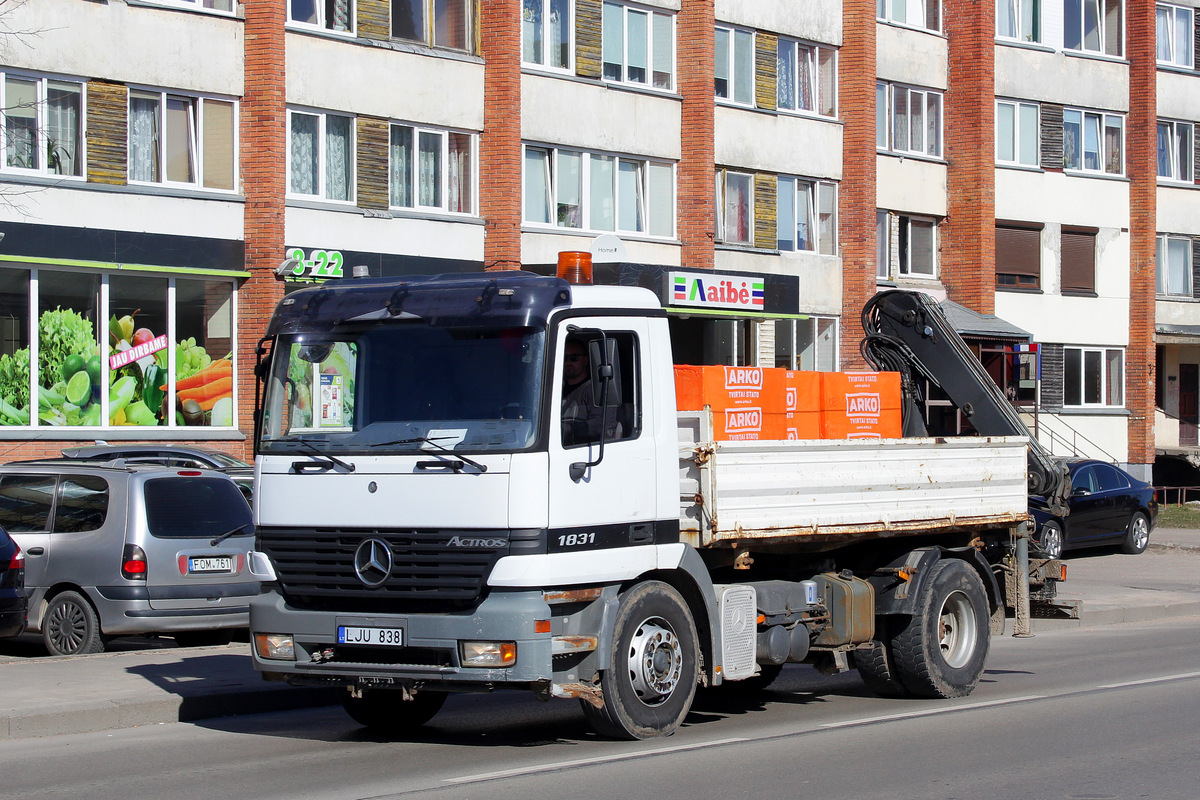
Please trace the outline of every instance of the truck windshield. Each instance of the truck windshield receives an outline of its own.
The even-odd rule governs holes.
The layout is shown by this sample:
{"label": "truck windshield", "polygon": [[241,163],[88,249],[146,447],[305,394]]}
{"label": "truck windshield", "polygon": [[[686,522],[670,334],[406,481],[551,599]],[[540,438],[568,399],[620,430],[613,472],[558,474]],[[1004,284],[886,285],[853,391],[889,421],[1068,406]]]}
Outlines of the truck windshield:
{"label": "truck windshield", "polygon": [[483,329],[432,326],[416,320],[366,326],[359,330],[339,328],[335,334],[280,335],[275,342],[271,373],[265,386],[260,453],[293,453],[319,448],[333,452],[379,455],[446,449],[467,452],[503,452],[531,448],[537,436],[545,331],[532,328]]}

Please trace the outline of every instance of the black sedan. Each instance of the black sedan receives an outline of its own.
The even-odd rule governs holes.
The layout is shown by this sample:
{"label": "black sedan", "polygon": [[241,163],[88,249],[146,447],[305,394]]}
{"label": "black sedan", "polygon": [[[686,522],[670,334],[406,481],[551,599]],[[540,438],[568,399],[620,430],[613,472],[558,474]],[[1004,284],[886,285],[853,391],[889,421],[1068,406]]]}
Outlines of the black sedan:
{"label": "black sedan", "polygon": [[1052,514],[1042,497],[1031,497],[1030,510],[1037,527],[1036,539],[1047,556],[1057,558],[1066,550],[1112,544],[1118,544],[1126,554],[1140,554],[1146,549],[1151,531],[1157,519],[1158,507],[1152,487],[1109,463],[1093,460],[1079,460],[1067,463],[1072,485],[1068,504],[1070,513],[1064,517]]}
{"label": "black sedan", "polygon": [[24,629],[26,613],[26,595],[24,587],[24,556],[19,545],[0,527],[0,637],[18,636]]}

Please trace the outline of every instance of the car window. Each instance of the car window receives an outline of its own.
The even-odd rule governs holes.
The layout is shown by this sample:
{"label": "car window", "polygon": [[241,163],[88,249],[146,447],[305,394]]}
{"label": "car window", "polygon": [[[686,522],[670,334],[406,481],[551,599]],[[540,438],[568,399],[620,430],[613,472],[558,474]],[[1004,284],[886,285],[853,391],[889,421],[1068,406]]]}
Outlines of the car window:
{"label": "car window", "polygon": [[1123,474],[1114,467],[1107,465],[1095,465],[1093,469],[1096,475],[1099,485],[1099,491],[1107,491],[1125,488],[1129,486],[1128,482]]}
{"label": "car window", "polygon": [[1075,472],[1072,482],[1072,492],[1082,489],[1092,493],[1097,491],[1095,478],[1093,468],[1089,466],[1081,468]]}
{"label": "car window", "polygon": [[42,532],[46,530],[52,504],[57,477],[52,475],[17,475],[0,475],[0,525],[10,532]]}
{"label": "car window", "polygon": [[252,526],[252,516],[250,507],[235,483],[225,478],[207,477],[173,477],[148,479],[144,485],[144,497],[149,533],[157,538],[211,538],[228,532],[240,526]]}
{"label": "car window", "polygon": [[70,533],[94,531],[102,527],[105,521],[109,504],[109,485],[102,477],[81,475],[67,475],[60,480],[58,502],[55,508],[53,531],[60,533]]}

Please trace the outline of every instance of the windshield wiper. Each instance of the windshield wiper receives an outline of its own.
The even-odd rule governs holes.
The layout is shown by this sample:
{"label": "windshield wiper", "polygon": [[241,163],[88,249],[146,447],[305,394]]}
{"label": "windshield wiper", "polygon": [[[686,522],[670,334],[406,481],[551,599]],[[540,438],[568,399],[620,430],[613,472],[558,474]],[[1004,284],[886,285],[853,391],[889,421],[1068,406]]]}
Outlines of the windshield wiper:
{"label": "windshield wiper", "polygon": [[216,546],[232,536],[248,528],[253,529],[253,523],[244,523],[213,538],[210,542],[210,546]]}
{"label": "windshield wiper", "polygon": [[329,453],[325,452],[303,439],[291,440],[302,447],[301,448],[312,455],[325,459],[349,472],[355,472],[356,468],[354,464],[347,462]]}
{"label": "windshield wiper", "polygon": [[486,465],[476,461],[452,449],[446,447],[438,443],[437,439],[456,438],[454,437],[415,437],[411,438],[374,443],[370,447],[378,447],[394,445],[419,443],[432,445],[436,449],[457,459],[475,468],[481,473],[485,473],[488,469]]}

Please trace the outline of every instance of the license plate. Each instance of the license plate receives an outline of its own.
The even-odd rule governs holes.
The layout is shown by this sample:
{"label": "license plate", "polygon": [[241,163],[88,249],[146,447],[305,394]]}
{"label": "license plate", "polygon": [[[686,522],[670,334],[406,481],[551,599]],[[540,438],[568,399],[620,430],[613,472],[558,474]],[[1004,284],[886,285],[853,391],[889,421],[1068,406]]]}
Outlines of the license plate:
{"label": "license plate", "polygon": [[233,556],[223,556],[221,557],[210,557],[190,558],[188,564],[188,569],[189,573],[233,572],[234,567]]}
{"label": "license plate", "polygon": [[338,626],[338,643],[352,645],[398,646],[403,646],[403,630],[399,628],[383,628],[344,626]]}

